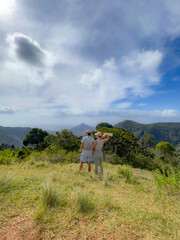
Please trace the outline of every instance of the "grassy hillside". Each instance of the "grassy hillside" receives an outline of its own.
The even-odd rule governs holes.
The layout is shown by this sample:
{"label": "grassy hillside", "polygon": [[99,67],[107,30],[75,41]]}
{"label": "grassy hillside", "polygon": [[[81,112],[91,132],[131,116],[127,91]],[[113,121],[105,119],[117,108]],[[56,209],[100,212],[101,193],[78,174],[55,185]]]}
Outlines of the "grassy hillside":
{"label": "grassy hillside", "polygon": [[30,132],[31,128],[15,127],[4,127],[0,126],[0,143],[11,145],[14,145],[15,147],[19,147],[23,145],[23,143],[22,143],[26,135]]}
{"label": "grassy hillside", "polygon": [[31,160],[26,163],[8,166],[0,166],[0,239],[26,239],[30,240],[47,239],[65,239],[72,240],[87,239],[91,240],[96,239],[103,239],[138,240],[142,239],[147,240],[178,240],[178,226],[180,217],[179,208],[178,194],[172,187],[164,187],[162,180],[160,185],[157,177],[155,182],[151,172],[135,169],[120,167],[104,163],[104,178],[102,181],[99,177],[95,177],[93,173],[88,173],[86,164],[82,172],[78,172],[78,164],[52,164],[45,162],[38,162]]}
{"label": "grassy hillside", "polygon": [[125,121],[123,121],[115,125],[115,127],[122,128],[123,128],[126,130],[128,130],[134,133],[136,137],[141,138],[144,134],[145,133],[149,133],[155,136],[155,143],[156,144],[161,141],[167,141],[176,146],[180,143],[180,123],[161,123],[145,124],[141,124],[133,121],[127,120]]}

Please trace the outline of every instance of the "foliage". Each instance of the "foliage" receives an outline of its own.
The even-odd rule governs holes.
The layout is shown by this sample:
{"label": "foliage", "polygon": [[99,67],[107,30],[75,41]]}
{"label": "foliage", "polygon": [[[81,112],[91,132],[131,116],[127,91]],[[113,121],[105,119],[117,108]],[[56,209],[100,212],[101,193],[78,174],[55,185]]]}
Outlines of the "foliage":
{"label": "foliage", "polygon": [[178,193],[180,185],[179,186],[180,180],[180,171],[176,172],[172,166],[169,166],[168,169],[164,167],[162,169],[162,173],[158,170],[154,171],[154,175],[153,173],[155,183],[157,187],[160,194],[165,193],[163,192],[172,193]]}
{"label": "foliage", "polygon": [[154,146],[154,136],[148,133],[145,133],[139,141],[140,146],[144,149],[146,149]]}
{"label": "foliage", "polygon": [[69,131],[66,129],[65,129],[60,132],[55,133],[57,134],[57,142],[58,146],[60,149],[64,149],[68,152],[73,151],[78,151],[80,147],[80,139],[74,135],[71,131]]}
{"label": "foliage", "polygon": [[15,155],[16,158],[23,159],[30,155],[30,151],[28,149],[24,148],[20,148],[16,150]]}
{"label": "foliage", "polygon": [[110,124],[105,122],[102,122],[96,125],[96,130],[98,130],[105,127],[108,128],[112,128],[114,127]]}
{"label": "foliage", "polygon": [[57,142],[57,136],[51,135],[52,134],[45,136],[44,141],[47,147],[53,144],[56,144]]}
{"label": "foliage", "polygon": [[166,155],[170,155],[172,156],[175,152],[175,147],[171,144],[168,142],[164,142],[163,141],[159,142],[156,146],[156,149],[160,151],[161,154],[165,157]]}
{"label": "foliage", "polygon": [[43,143],[44,143],[44,138],[49,135],[46,131],[44,131],[41,129],[37,128],[33,128],[26,136],[27,137],[23,140],[23,144],[26,146],[31,144],[32,145],[37,144],[35,145],[39,145]]}
{"label": "foliage", "polygon": [[109,132],[113,133],[113,137],[111,137],[110,141],[108,141],[105,145],[104,149],[109,152],[117,154],[120,157],[125,159],[130,163],[135,156],[137,151],[138,151],[139,147],[138,143],[138,139],[130,132],[123,129],[107,128],[103,128],[99,130],[103,133],[108,132]]}
{"label": "foliage", "polygon": [[144,134],[144,133],[148,133],[154,136],[154,140],[155,144],[163,140],[169,142],[173,145],[176,146],[179,144],[180,128],[180,123],[161,123],[145,124],[141,124],[133,121],[127,120],[119,123],[114,126],[115,127],[119,128],[123,128],[129,131],[133,132],[133,133],[136,137],[140,139]]}
{"label": "foliage", "polygon": [[14,151],[8,148],[9,149],[1,150],[0,153],[0,164],[11,164],[13,162],[14,152]]}

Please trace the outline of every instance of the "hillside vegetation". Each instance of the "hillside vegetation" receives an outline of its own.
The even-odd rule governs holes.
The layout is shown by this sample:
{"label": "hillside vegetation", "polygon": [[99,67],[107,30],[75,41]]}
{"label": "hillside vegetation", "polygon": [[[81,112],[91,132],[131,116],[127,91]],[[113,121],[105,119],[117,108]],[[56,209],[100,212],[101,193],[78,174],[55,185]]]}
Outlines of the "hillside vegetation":
{"label": "hillside vegetation", "polygon": [[141,138],[144,134],[144,133],[148,133],[154,135],[155,144],[156,144],[161,141],[165,141],[169,142],[175,146],[179,146],[178,145],[180,142],[180,123],[171,123],[173,122],[167,123],[161,123],[145,124],[141,124],[133,121],[127,120],[125,121],[123,121],[115,125],[114,127],[122,128],[129,131],[133,132],[134,134],[137,138]]}
{"label": "hillside vegetation", "polygon": [[23,143],[22,143],[26,135],[30,132],[31,128],[15,127],[4,127],[0,126],[0,143],[6,144],[9,145],[14,145],[15,147],[19,147],[23,146]]}
{"label": "hillside vegetation", "polygon": [[78,172],[78,164],[53,164],[48,162],[46,156],[40,161],[35,154],[30,160],[24,163],[12,165],[0,165],[0,173],[0,239],[27,239],[31,240],[46,239],[64,239],[73,240],[77,239],[102,240],[116,239],[123,240],[138,240],[142,239],[147,240],[179,240],[179,221],[180,217],[179,209],[178,188],[175,183],[175,179],[167,177],[157,172],[153,173],[145,170],[135,169],[127,166],[115,165],[104,163],[104,179],[93,175],[94,167],[92,173],[87,173],[87,165],[82,172]]}

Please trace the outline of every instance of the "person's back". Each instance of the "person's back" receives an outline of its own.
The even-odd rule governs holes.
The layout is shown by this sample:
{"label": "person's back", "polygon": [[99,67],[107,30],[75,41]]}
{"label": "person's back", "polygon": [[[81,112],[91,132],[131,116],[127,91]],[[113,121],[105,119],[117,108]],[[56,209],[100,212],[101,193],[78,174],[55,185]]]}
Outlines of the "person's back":
{"label": "person's back", "polygon": [[[85,136],[87,137],[83,137],[82,140],[82,144],[83,144],[85,148],[90,148],[92,145],[94,141],[94,139],[90,136]],[[88,155],[92,155],[92,150],[90,150],[82,149],[82,153]]]}
{"label": "person's back", "polygon": [[96,139],[97,143],[95,147],[95,151],[99,151],[102,150],[103,145],[104,143],[102,139],[97,139],[97,141]]}

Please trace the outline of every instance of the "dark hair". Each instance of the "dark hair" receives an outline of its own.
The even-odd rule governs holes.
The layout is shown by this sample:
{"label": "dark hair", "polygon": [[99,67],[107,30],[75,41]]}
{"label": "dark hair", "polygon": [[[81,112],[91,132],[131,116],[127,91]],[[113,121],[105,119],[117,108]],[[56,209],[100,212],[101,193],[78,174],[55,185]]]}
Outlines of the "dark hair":
{"label": "dark hair", "polygon": [[91,133],[88,133],[88,136],[91,136]]}

